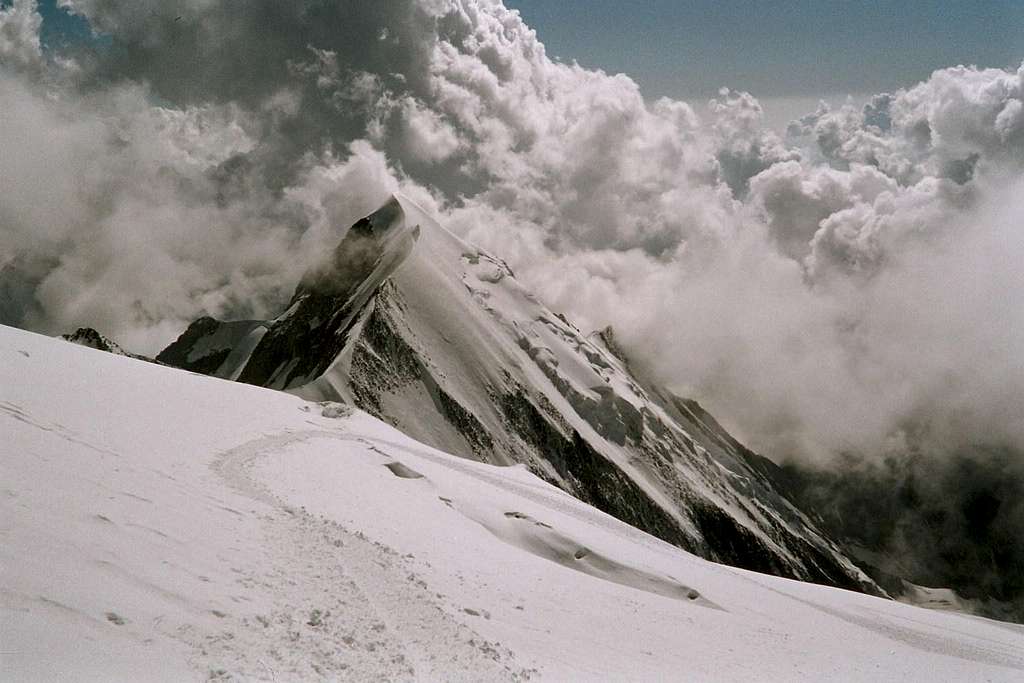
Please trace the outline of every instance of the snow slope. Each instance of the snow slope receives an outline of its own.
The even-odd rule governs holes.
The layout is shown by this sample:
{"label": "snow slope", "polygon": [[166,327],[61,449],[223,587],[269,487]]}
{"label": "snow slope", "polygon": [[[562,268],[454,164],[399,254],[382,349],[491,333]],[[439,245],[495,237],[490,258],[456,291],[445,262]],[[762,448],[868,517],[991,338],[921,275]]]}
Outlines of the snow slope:
{"label": "snow slope", "polygon": [[[694,402],[673,396],[637,375],[617,348],[610,331],[588,336],[545,306],[519,282],[504,262],[453,235],[409,199],[397,195],[374,213],[353,225],[325,261],[310,268],[284,314],[269,322],[220,323],[207,317],[197,321],[157,359],[192,370],[293,392],[308,399],[344,401],[359,406],[423,443],[472,459],[497,464],[521,463],[544,479],[620,519],[704,557],[762,572],[881,593],[880,589],[778,491],[770,476],[772,465],[743,448]],[[223,344],[237,329],[252,331],[231,350]]]}
{"label": "snow slope", "polygon": [[607,679],[626,680],[1020,680],[1024,675],[1024,628],[951,613],[929,611],[862,594],[772,577],[710,563],[613,519],[541,480],[519,465],[503,467],[474,462],[424,446],[365,413],[96,351],[0,326],[0,679],[7,680],[425,680]]}

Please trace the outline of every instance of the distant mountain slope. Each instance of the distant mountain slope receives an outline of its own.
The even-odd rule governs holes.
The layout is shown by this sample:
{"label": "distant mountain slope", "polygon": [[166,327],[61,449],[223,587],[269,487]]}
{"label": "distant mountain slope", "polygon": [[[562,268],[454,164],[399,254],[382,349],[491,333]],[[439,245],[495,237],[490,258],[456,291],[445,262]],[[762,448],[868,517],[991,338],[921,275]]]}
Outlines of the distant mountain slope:
{"label": "distant mountain slope", "polygon": [[208,318],[199,320],[157,358],[169,363],[252,384],[286,390],[314,400],[346,400],[387,421],[415,439],[465,457],[497,464],[523,463],[535,473],[582,500],[664,540],[713,560],[762,572],[872,592],[882,592],[780,492],[772,475],[773,465],[744,448],[696,403],[678,398],[634,374],[609,330],[587,336],[562,316],[554,314],[521,284],[503,261],[462,241],[405,198],[397,197],[350,229],[331,257],[306,273],[285,313],[269,322],[219,323]]}

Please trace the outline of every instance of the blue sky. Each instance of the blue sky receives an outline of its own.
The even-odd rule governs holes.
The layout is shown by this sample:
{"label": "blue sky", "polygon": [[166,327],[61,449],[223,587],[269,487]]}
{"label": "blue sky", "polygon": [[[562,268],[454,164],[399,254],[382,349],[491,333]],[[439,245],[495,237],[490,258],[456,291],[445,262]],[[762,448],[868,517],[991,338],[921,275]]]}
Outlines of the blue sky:
{"label": "blue sky", "polygon": [[[665,95],[690,101],[700,110],[722,85],[751,92],[763,102],[769,124],[781,128],[792,118],[814,109],[819,98],[839,105],[849,94],[857,103],[873,93],[888,91],[924,80],[935,69],[961,64],[1016,68],[1024,58],[1024,0],[978,0],[962,2],[927,0],[778,0],[771,2],[728,0],[505,0],[505,5],[519,9],[528,24],[534,28],[552,56],[613,72],[625,72],[635,79],[648,99]],[[88,36],[87,23],[55,7],[55,0],[40,0],[43,42],[53,48]]]}
{"label": "blue sky", "polygon": [[802,99],[882,92],[925,79],[933,70],[962,63],[982,66],[1017,67],[1024,58],[1024,1],[978,0],[964,2],[908,0],[845,1],[831,0],[783,0],[772,2],[725,0],[644,0],[506,0],[506,6],[517,8],[547,46],[550,55],[615,72],[626,72],[639,82],[648,98],[663,95],[696,100],[713,95],[722,84],[751,92],[760,98]]}
{"label": "blue sky", "polygon": [[66,44],[85,39],[92,35],[88,24],[83,18],[56,7],[56,0],[39,0],[38,7],[43,20],[40,38],[45,47],[58,48]]}

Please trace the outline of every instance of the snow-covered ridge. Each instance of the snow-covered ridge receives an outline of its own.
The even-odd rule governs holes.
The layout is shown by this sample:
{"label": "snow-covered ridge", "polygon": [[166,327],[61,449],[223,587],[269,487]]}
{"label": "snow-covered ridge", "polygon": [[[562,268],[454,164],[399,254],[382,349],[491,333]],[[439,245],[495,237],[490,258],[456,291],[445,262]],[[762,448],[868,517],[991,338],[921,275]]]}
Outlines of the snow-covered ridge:
{"label": "snow-covered ridge", "polygon": [[[420,441],[469,458],[497,464],[521,463],[544,479],[624,521],[704,557],[764,572],[874,592],[882,592],[779,492],[772,480],[772,465],[743,448],[694,403],[681,400],[635,374],[610,334],[587,335],[543,305],[500,259],[452,235],[411,200],[398,196],[351,228],[325,263],[314,265],[300,283],[287,310],[276,319],[255,326],[233,349],[209,340],[226,338],[227,323],[199,320],[172,346],[177,356],[192,359],[184,367],[263,386],[287,390],[313,400],[343,401],[363,408]],[[213,364],[198,349],[217,348]]]}
{"label": "snow-covered ridge", "polygon": [[415,441],[365,413],[239,383],[216,380],[0,326],[0,678],[7,680],[264,680],[794,680],[1019,680],[1024,673],[1024,628],[956,614],[924,610],[865,595],[748,572],[701,560],[580,502],[519,466],[501,467],[455,457]]}

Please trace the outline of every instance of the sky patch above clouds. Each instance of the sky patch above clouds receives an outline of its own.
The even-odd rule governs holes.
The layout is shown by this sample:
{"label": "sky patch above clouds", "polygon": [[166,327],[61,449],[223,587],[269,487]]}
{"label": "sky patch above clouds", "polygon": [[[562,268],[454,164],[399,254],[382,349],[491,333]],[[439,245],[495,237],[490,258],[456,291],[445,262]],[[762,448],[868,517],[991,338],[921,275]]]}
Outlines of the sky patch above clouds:
{"label": "sky patch above clouds", "polygon": [[[763,104],[746,92],[722,89],[700,113],[681,99],[653,98],[630,78],[555,59],[522,17],[496,0],[404,0],[396,3],[254,1],[245,10],[214,0],[180,2],[60,0],[59,5],[103,36],[102,41],[41,41],[45,24],[31,0],[15,0],[0,10],[0,96],[6,108],[0,139],[3,198],[0,202],[0,314],[3,322],[54,333],[92,324],[134,350],[154,352],[201,314],[233,318],[274,316],[303,272],[354,221],[399,187],[438,214],[447,226],[501,255],[543,297],[588,328],[614,324],[633,354],[677,390],[707,400],[751,445],[774,456],[827,461],[835,452],[889,453],[910,443],[948,450],[975,442],[1024,445],[1018,398],[1024,394],[1024,310],[1015,304],[1024,295],[1021,172],[1024,161],[1024,70],[949,66],[855,105],[812,109],[784,130],[766,125]],[[699,72],[699,63],[679,59],[676,72]]]}
{"label": "sky patch above clouds", "polygon": [[779,0],[769,3],[753,3],[736,0],[646,0],[642,3],[625,3],[612,0],[567,0],[555,3],[542,0],[508,0],[507,5],[520,11],[528,24],[539,32],[550,54],[588,66],[631,75],[649,97],[669,96],[689,100],[709,98],[724,84],[739,90],[748,90],[761,99],[823,97],[884,92],[926,79],[933,70],[960,63],[1008,67],[1017,65],[1024,50],[1024,6],[1011,0],[978,0],[968,3],[941,0]]}

